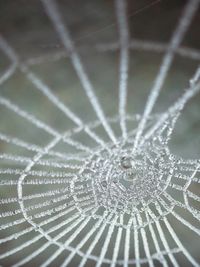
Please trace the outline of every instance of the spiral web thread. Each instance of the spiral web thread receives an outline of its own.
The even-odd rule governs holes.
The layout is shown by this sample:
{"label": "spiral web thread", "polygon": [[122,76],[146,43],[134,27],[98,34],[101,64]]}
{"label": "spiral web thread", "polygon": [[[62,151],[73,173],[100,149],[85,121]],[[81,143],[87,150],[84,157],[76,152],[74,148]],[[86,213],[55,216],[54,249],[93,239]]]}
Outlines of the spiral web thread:
{"label": "spiral web thread", "polygon": [[[12,167],[8,168],[0,168],[0,184],[2,188],[9,187],[11,192],[16,190],[16,197],[0,197],[0,203],[4,210],[0,215],[0,246],[4,252],[0,252],[0,263],[8,262],[12,266],[28,266],[40,256],[40,266],[57,266],[57,259],[61,259],[60,266],[71,266],[73,259],[77,257],[77,266],[122,266],[127,267],[131,264],[135,266],[180,266],[178,254],[183,256],[187,266],[199,266],[198,261],[191,254],[182,241],[170,220],[171,217],[197,236],[200,235],[199,223],[200,217],[198,208],[200,196],[191,190],[199,184],[200,160],[185,160],[172,154],[167,146],[179,115],[187,102],[200,90],[200,67],[196,71],[183,95],[162,114],[155,115],[151,114],[176,53],[195,60],[200,60],[200,52],[191,49],[179,47],[199,6],[199,0],[188,1],[168,45],[130,39],[126,10],[126,2],[122,0],[115,0],[116,17],[119,35],[119,43],[96,45],[96,50],[104,52],[120,49],[119,68],[119,89],[118,114],[111,118],[106,116],[97,97],[93,86],[71,38],[69,30],[63,21],[56,0],[42,0],[44,8],[64,47],[64,51],[45,57],[35,58],[23,63],[19,56],[1,35],[0,40],[0,48],[11,61],[11,65],[0,77],[1,86],[18,70],[59,110],[77,126],[73,129],[63,133],[55,129],[7,98],[0,96],[0,105],[49,135],[51,139],[44,147],[4,133],[0,133],[0,140],[5,143],[32,152],[32,157],[4,153],[0,154],[0,161],[9,163]],[[30,69],[30,65],[38,64],[46,60],[58,60],[66,55],[69,57],[84,91],[97,117],[96,121],[87,124],[54,94],[50,87],[42,81],[40,77]],[[130,115],[126,112],[130,49],[164,52],[163,59],[148,98],[142,115]],[[95,148],[87,146],[75,137],[84,133],[96,143]],[[59,151],[55,146],[62,142],[70,146],[76,151],[70,154]],[[109,143],[97,132],[98,127],[102,127],[109,138]],[[121,136],[117,135],[113,129],[117,124],[121,130]],[[130,131],[126,125],[130,122],[134,122],[135,127]],[[17,240],[17,246],[6,246]],[[14,259],[19,254],[21,258]],[[16,164],[21,167],[13,168]],[[183,216],[187,212],[187,219]]]}

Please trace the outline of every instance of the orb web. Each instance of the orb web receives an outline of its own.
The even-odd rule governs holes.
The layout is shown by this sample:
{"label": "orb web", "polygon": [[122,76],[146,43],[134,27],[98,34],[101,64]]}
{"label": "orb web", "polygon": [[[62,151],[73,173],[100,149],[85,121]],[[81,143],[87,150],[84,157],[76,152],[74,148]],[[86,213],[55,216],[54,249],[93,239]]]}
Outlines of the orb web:
{"label": "orb web", "polygon": [[[199,60],[200,55],[197,50],[179,47],[196,13],[200,0],[188,0],[168,45],[138,40],[131,41],[126,10],[126,0],[115,0],[116,18],[120,42],[111,44],[97,44],[94,48],[103,53],[119,49],[119,83],[118,114],[109,118],[104,111],[84,65],[75,47],[69,30],[61,15],[59,6],[55,0],[41,0],[45,11],[65,49],[47,57],[31,58],[24,62],[4,37],[0,35],[0,48],[12,64],[0,77],[0,86],[12,79],[17,69],[54,106],[77,126],[67,131],[62,132],[46,123],[38,116],[25,109],[7,97],[0,96],[0,106],[6,110],[50,136],[43,145],[31,143],[16,136],[0,132],[0,140],[10,145],[11,152],[1,153],[0,188],[9,187],[8,194],[0,198],[2,209],[0,216],[0,248],[0,263],[4,266],[30,266],[33,262],[40,266],[94,266],[147,266],[180,266],[184,263],[188,266],[199,266],[198,259],[181,239],[179,228],[180,224],[195,237],[200,236],[199,194],[193,189],[199,185],[199,173],[200,163],[198,159],[183,159],[170,152],[169,142],[177,121],[186,103],[200,91],[200,68],[198,67],[182,96],[163,113],[156,114],[152,112],[176,54],[194,60]],[[58,97],[54,92],[29,66],[34,65],[38,66],[45,61],[58,61],[67,55],[70,59],[73,67],[92,108],[98,120],[87,123]],[[130,69],[130,49],[153,51],[164,54],[157,76],[156,76],[142,114],[127,114],[128,80]],[[85,135],[95,144],[91,147],[84,141]],[[22,149],[32,154],[17,154]],[[67,152],[71,147],[72,153]]]}

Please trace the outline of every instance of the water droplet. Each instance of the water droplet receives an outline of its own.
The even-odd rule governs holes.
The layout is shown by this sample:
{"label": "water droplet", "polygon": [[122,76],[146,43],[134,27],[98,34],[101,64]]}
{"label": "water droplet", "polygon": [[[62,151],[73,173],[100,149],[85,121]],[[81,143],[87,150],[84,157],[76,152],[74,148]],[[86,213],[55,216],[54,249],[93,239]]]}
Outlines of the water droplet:
{"label": "water droplet", "polygon": [[124,169],[128,169],[132,168],[132,158],[131,157],[127,157],[125,156],[121,158],[121,167]]}
{"label": "water droplet", "polygon": [[191,86],[195,83],[195,80],[194,79],[190,79],[189,82]]}
{"label": "water droplet", "polygon": [[107,186],[107,182],[106,181],[102,181],[101,184],[103,188],[106,188]]}

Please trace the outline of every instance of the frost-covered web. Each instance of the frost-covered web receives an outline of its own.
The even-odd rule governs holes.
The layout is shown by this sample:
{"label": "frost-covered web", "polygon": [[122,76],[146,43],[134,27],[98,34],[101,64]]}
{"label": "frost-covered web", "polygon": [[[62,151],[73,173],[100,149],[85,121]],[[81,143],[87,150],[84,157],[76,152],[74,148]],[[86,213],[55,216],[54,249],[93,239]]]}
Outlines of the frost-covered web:
{"label": "frost-covered web", "polygon": [[[4,266],[32,266],[36,261],[41,266],[72,266],[73,259],[75,266],[138,266],[184,266],[200,266],[198,260],[190,253],[187,243],[183,243],[178,228],[191,232],[191,237],[200,235],[199,223],[200,219],[199,207],[200,197],[198,193],[199,175],[200,161],[183,159],[171,153],[168,144],[176,122],[186,103],[200,91],[200,68],[197,69],[180,98],[162,114],[153,114],[152,111],[167,76],[176,53],[182,56],[197,60],[200,59],[198,51],[179,47],[199,6],[200,0],[191,0],[187,2],[169,43],[165,45],[131,39],[126,12],[126,1],[115,0],[116,17],[119,35],[119,43],[97,45],[96,49],[103,51],[120,49],[119,65],[118,114],[112,117],[106,116],[86,69],[75,47],[67,25],[63,21],[59,8],[55,0],[42,0],[43,6],[65,49],[49,58],[43,57],[32,59],[25,63],[2,35],[0,39],[0,48],[12,64],[0,77],[0,86],[12,78],[14,73],[19,70],[34,87],[39,91],[61,112],[77,126],[63,133],[55,129],[41,119],[4,96],[0,96],[0,105],[7,110],[48,135],[45,146],[28,142],[22,138],[1,132],[0,139],[2,143],[8,143],[13,150],[0,154],[1,163],[0,174],[0,191],[7,187],[10,195],[0,197],[1,212],[0,217],[0,263]],[[60,60],[66,53],[70,59],[77,76],[98,120],[87,123],[58,97],[54,92],[39,76],[30,69],[30,64],[38,64],[46,60]],[[160,67],[141,115],[132,115],[127,113],[128,83],[130,59],[129,53],[131,48],[165,53]],[[83,142],[86,135],[96,145],[92,147]],[[17,154],[17,150],[30,152],[29,156]],[[60,149],[59,145],[71,147],[71,152]],[[104,138],[105,133],[110,141]]]}

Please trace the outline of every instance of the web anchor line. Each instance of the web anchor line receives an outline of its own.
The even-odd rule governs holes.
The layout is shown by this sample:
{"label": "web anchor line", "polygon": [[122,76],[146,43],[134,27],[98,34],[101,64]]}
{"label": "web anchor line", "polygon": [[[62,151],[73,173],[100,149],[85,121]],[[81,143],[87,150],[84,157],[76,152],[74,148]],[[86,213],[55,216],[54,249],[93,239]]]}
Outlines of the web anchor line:
{"label": "web anchor line", "polygon": [[180,112],[184,107],[187,102],[200,91],[200,67],[198,67],[195,73],[191,79],[191,80],[196,82],[190,83],[190,87],[186,89],[185,93],[171,106],[168,109],[158,120],[158,122],[149,130],[147,132],[142,139],[141,138],[140,145],[141,145],[152,136],[159,127],[171,116],[179,116]]}
{"label": "web anchor line", "polygon": [[151,112],[153,108],[161,90],[168,73],[173,61],[175,54],[175,52],[181,43],[187,30],[188,29],[200,3],[200,1],[198,0],[190,0],[187,4],[183,13],[180,19],[177,27],[172,36],[168,49],[165,54],[160,68],[157,76],[155,80],[152,88],[148,97],[142,118],[140,123],[138,127],[138,131],[136,135],[136,136],[132,153],[136,150],[141,136],[143,132],[147,119]]}

